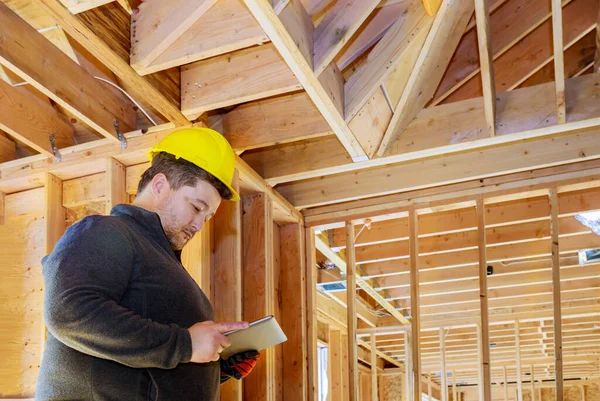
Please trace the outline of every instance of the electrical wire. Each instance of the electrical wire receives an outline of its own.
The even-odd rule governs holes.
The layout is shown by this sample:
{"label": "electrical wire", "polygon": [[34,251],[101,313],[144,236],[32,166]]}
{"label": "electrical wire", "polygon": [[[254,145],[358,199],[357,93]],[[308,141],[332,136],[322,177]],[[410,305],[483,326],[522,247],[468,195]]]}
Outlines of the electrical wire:
{"label": "electrical wire", "polygon": [[108,80],[101,77],[95,76],[93,77],[112,86],[116,88],[124,94],[129,100],[133,102],[146,117],[154,126],[158,125],[142,107],[138,102],[123,89],[114,83]]}

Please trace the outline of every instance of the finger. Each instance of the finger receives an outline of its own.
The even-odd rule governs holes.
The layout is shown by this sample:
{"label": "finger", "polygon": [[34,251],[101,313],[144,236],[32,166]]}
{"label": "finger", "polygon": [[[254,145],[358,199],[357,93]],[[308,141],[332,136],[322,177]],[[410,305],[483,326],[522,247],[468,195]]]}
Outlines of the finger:
{"label": "finger", "polygon": [[218,346],[217,350],[217,354],[219,354],[219,355],[223,352],[224,348],[222,346]]}
{"label": "finger", "polygon": [[220,344],[221,347],[223,347],[223,349],[229,347],[231,344],[231,340],[227,337],[221,334],[218,340]]}
{"label": "finger", "polygon": [[215,353],[215,354],[211,359],[211,361],[218,361],[220,359],[220,355],[219,353]]}
{"label": "finger", "polygon": [[248,328],[248,322],[220,322],[222,323],[217,323],[216,326],[217,330],[223,333],[228,331],[245,329]]}

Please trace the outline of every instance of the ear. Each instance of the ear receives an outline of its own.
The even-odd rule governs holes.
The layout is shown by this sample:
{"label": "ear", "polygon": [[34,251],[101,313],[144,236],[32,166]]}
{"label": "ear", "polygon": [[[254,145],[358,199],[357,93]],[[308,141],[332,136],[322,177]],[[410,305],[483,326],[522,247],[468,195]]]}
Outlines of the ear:
{"label": "ear", "polygon": [[155,199],[164,196],[170,190],[170,186],[166,176],[162,173],[160,173],[155,175],[152,179],[151,184],[151,191]]}

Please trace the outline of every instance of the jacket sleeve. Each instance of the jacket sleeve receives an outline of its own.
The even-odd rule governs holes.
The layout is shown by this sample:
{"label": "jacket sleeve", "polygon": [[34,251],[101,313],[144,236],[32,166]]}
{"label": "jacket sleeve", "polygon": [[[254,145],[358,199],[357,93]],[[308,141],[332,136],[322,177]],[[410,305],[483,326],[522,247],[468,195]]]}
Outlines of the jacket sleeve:
{"label": "jacket sleeve", "polygon": [[192,348],[189,331],[174,324],[167,325],[154,322],[135,313],[119,304],[128,286],[134,263],[133,243],[130,235],[109,218],[92,215],[69,229],[57,244],[53,253],[42,260],[45,287],[44,306],[45,322],[51,334],[64,344],[83,353],[137,368],[158,368],[169,369],[191,360]]}

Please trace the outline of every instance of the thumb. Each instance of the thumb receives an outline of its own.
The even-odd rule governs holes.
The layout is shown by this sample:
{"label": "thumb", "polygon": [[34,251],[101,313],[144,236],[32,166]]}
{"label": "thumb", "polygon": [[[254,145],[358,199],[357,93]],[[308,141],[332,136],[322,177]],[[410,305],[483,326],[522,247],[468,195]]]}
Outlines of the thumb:
{"label": "thumb", "polygon": [[246,322],[222,322],[216,324],[216,328],[218,331],[222,333],[230,331],[235,330],[245,329],[249,327],[248,323]]}

